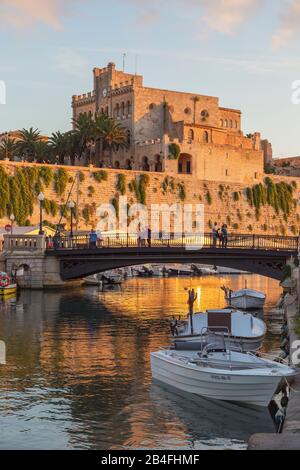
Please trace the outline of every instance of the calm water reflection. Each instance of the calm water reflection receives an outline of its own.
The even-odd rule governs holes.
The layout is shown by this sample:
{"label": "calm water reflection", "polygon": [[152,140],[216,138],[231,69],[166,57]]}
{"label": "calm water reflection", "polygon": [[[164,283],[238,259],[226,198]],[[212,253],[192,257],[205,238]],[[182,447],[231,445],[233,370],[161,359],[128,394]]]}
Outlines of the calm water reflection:
{"label": "calm water reflection", "polygon": [[[169,343],[168,316],[186,312],[186,287],[193,286],[198,290],[198,309],[224,307],[224,298],[219,286],[225,283],[234,289],[243,287],[246,278],[249,286],[267,292],[269,301],[264,315],[277,301],[280,291],[276,282],[256,276],[210,277],[199,279],[134,279],[126,281],[121,289],[102,293],[93,288],[62,292],[22,292],[18,300],[0,303],[0,338],[7,343],[7,366],[0,366],[0,449],[54,449],[191,448],[244,448],[247,439],[252,432],[267,432],[273,430],[271,419],[267,411],[260,412],[222,403],[215,403],[195,397],[187,397],[163,387],[152,385],[149,362],[149,353]],[[266,351],[278,349],[278,340],[270,335],[265,344]]]}

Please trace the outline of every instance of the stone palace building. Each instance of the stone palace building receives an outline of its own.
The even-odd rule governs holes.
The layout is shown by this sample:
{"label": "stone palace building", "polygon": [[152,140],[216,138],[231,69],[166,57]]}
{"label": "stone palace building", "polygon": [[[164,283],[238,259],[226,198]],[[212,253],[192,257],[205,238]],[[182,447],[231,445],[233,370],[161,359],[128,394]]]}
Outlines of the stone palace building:
{"label": "stone palace building", "polygon": [[93,72],[94,83],[92,92],[81,95],[74,95],[72,100],[73,118],[77,118],[82,113],[104,113],[120,122],[128,131],[128,149],[116,152],[113,157],[114,168],[118,168],[167,173],[168,174],[189,174],[200,180],[244,183],[262,179],[266,162],[272,158],[272,149],[268,141],[262,140],[259,132],[246,137],[242,130],[241,110],[220,107],[219,98],[197,94],[172,91],[147,87],[143,86],[143,76],[131,74],[116,70],[115,63],[110,63],[104,68],[95,68]]}

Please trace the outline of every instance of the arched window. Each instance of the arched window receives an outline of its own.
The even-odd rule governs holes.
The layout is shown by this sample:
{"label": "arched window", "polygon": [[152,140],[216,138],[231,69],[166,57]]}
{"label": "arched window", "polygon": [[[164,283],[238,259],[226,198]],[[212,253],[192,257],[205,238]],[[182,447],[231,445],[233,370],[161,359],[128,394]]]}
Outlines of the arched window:
{"label": "arched window", "polygon": [[224,127],[224,122],[222,118],[220,121],[220,127]]}
{"label": "arched window", "polygon": [[188,141],[191,142],[194,140],[194,133],[193,129],[189,129],[188,134]]}
{"label": "arched window", "polygon": [[118,102],[115,109],[116,113],[116,118],[119,118],[120,114],[120,106]]}
{"label": "arched window", "polygon": [[238,123],[235,119],[234,125],[237,130],[238,127]]}
{"label": "arched window", "polygon": [[129,100],[127,103],[127,115],[130,116],[131,114],[131,103]]}
{"label": "arched window", "polygon": [[125,104],[126,103],[122,102],[121,107],[121,117],[123,118],[125,115]]}
{"label": "arched window", "polygon": [[178,161],[178,173],[181,174],[191,174],[192,172],[192,156],[189,154],[181,154]]}
{"label": "arched window", "polygon": [[204,131],[203,138],[204,143],[209,143],[209,135],[208,131]]}
{"label": "arched window", "polygon": [[109,108],[107,105],[105,109],[105,113],[108,117],[109,115]]}
{"label": "arched window", "polygon": [[226,118],[224,122],[224,127],[228,128],[226,127],[228,127],[228,121]]}
{"label": "arched window", "polygon": [[230,120],[230,128],[233,128],[233,122],[234,121]]}
{"label": "arched window", "polygon": [[120,163],[121,162],[117,161],[115,163],[115,168],[118,169],[120,168]]}

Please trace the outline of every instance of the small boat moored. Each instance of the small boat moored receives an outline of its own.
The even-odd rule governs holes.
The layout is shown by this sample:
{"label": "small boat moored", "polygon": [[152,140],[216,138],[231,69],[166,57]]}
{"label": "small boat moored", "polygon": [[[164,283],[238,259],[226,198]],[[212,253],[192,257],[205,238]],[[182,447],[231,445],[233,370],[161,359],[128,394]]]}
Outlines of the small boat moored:
{"label": "small boat moored", "polygon": [[251,353],[245,353],[226,349],[225,342],[220,342],[220,337],[213,339],[211,333],[206,345],[199,352],[191,351],[178,351],[170,349],[164,349],[151,353],[151,367],[153,379],[189,393],[199,395],[206,398],[267,407],[283,380],[296,376],[296,370],[286,365],[259,357]]}
{"label": "small boat moored", "polygon": [[258,309],[263,309],[266,299],[266,295],[264,293],[254,290],[246,288],[238,291],[234,292],[228,288],[222,287],[225,293],[225,298],[227,302],[229,307],[245,310]]}
{"label": "small boat moored", "polygon": [[199,345],[202,341],[206,341],[206,335],[208,330],[215,332],[215,334],[224,336],[226,346],[233,348],[237,348],[243,351],[257,351],[261,346],[267,331],[267,327],[263,320],[259,319],[248,313],[227,308],[229,309],[209,310],[193,314],[188,316],[187,320],[172,319],[171,326],[172,338],[178,348],[183,349],[199,349]]}
{"label": "small boat moored", "polygon": [[17,285],[15,282],[14,284],[12,280],[8,275],[8,274],[4,272],[0,272],[0,296],[5,296],[15,294],[17,291]]}

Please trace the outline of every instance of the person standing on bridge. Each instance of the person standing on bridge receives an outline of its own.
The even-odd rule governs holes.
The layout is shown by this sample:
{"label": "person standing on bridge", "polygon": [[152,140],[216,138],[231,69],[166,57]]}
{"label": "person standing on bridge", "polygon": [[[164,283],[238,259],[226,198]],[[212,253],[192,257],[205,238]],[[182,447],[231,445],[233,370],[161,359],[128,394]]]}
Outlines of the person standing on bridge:
{"label": "person standing on bridge", "polygon": [[152,231],[150,227],[149,227],[147,231],[148,238],[147,239],[148,243],[148,247],[151,248],[152,236]]}
{"label": "person standing on bridge", "polygon": [[217,222],[215,222],[212,230],[213,246],[215,247],[217,246],[217,242],[219,238],[219,230]]}
{"label": "person standing on bridge", "polygon": [[98,238],[97,234],[94,229],[92,229],[89,235],[89,247],[92,249],[97,248],[97,242]]}
{"label": "person standing on bridge", "polygon": [[227,248],[228,240],[228,229],[226,224],[223,224],[221,230],[221,234],[222,248]]}

